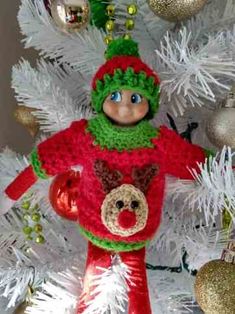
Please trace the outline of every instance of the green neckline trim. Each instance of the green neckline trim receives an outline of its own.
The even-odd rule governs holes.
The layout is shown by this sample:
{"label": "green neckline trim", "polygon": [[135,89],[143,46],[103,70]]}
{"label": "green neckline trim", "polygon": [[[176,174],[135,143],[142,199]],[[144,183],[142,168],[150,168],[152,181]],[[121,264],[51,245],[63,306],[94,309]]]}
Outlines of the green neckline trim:
{"label": "green neckline trim", "polygon": [[143,120],[134,127],[118,127],[113,124],[102,112],[94,118],[88,121],[88,125],[86,130],[92,134],[95,139],[94,144],[101,146],[103,149],[106,148],[109,150],[117,149],[118,151],[131,150],[138,148],[153,148],[154,146],[151,139],[155,138],[158,134],[158,130],[153,127],[147,120]]}
{"label": "green neckline trim", "polygon": [[39,159],[38,152],[37,154],[37,150],[36,148],[32,151],[30,161],[31,159],[31,164],[33,167],[33,169],[35,173],[37,176],[38,177],[42,179],[48,179],[49,177],[46,173],[44,169],[43,171],[42,165]]}
{"label": "green neckline trim", "polygon": [[89,240],[95,245],[98,247],[111,251],[120,252],[127,252],[132,251],[139,250],[146,246],[150,241],[149,240],[135,243],[119,242],[113,241],[106,239],[101,239],[95,236],[90,232],[79,226],[79,230],[81,234]]}

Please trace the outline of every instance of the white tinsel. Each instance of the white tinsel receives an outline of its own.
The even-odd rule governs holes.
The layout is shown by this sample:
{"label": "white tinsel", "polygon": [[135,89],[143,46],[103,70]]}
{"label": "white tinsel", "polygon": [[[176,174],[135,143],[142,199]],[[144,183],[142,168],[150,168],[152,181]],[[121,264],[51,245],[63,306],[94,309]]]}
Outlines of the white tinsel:
{"label": "white tinsel", "polygon": [[195,181],[183,180],[179,180],[169,185],[169,193],[173,195],[175,198],[180,195],[184,195],[184,206],[189,206],[189,208],[196,209],[204,213],[207,225],[210,221],[215,222],[216,217],[223,209],[227,209],[234,221],[235,219],[235,173],[233,167],[232,161],[234,154],[229,147],[224,147],[220,154],[213,158],[212,156],[207,159],[204,164],[199,164],[199,173],[195,170],[191,170],[194,177]]}
{"label": "white tinsel", "polygon": [[[39,314],[43,313],[52,314],[76,314],[76,309],[78,301],[78,298],[81,292],[82,273],[80,273],[80,269],[81,265],[77,266],[73,266],[68,270],[59,273],[55,273],[51,274],[47,282],[43,284],[40,291],[36,292],[36,295],[33,296],[31,300],[32,304],[27,308],[26,313],[29,314]],[[76,262],[79,264],[79,261]]]}
{"label": "white tinsel", "polygon": [[190,47],[192,36],[185,27],[179,33],[177,41],[169,32],[161,43],[160,49],[156,50],[157,55],[159,59],[158,71],[160,71],[160,75],[163,79],[161,87],[161,104],[170,103],[175,115],[179,114],[183,114],[188,104],[202,106],[204,101],[215,102],[216,93],[223,90],[227,90],[230,88],[229,79],[234,82],[235,78],[235,63],[231,54],[226,45],[226,41],[223,33],[219,33],[214,36],[209,36],[206,44],[194,48]]}
{"label": "white tinsel", "polygon": [[134,285],[131,281],[131,271],[128,266],[123,263],[118,255],[113,257],[112,264],[108,269],[97,267],[97,271],[101,271],[101,274],[97,275],[92,278],[90,284],[94,289],[91,295],[95,298],[88,302],[88,306],[84,312],[84,314],[106,314],[104,313],[116,314],[125,313],[126,305],[128,301],[128,297],[129,285]]}

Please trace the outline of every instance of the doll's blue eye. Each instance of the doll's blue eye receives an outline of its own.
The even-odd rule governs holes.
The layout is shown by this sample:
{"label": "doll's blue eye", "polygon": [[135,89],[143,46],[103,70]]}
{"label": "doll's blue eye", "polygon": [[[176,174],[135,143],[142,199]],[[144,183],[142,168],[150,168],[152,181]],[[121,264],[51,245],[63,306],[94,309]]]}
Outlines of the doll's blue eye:
{"label": "doll's blue eye", "polygon": [[121,93],[117,91],[118,92],[113,92],[111,95],[111,100],[115,102],[121,102],[122,98],[122,97]]}
{"label": "doll's blue eye", "polygon": [[131,102],[134,104],[138,104],[141,103],[142,100],[142,96],[139,94],[136,93],[132,94],[131,98]]}

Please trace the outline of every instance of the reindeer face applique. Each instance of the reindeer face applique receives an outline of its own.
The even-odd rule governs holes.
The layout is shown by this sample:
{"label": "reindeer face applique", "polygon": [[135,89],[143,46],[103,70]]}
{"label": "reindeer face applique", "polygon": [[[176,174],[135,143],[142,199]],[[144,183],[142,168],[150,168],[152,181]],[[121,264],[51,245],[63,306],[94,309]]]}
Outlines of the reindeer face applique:
{"label": "reindeer face applique", "polygon": [[101,207],[101,218],[103,223],[109,231],[113,234],[125,237],[131,236],[144,229],[147,223],[148,215],[149,210],[145,194],[151,181],[158,171],[158,165],[147,165],[141,168],[134,167],[132,173],[132,178],[134,182],[134,185],[130,184],[121,184],[123,176],[119,171],[110,169],[105,161],[101,160],[97,160],[94,166],[94,170],[96,175],[100,180],[102,184],[104,192],[107,194]]}

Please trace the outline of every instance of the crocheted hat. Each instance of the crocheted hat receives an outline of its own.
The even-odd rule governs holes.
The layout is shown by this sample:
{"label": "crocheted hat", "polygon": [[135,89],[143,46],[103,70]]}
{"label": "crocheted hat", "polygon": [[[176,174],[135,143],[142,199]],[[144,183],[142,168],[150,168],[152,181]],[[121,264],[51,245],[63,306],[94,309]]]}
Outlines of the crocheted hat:
{"label": "crocheted hat", "polygon": [[107,49],[105,56],[106,56],[107,62],[101,66],[93,78],[92,87],[92,106],[98,114],[102,112],[103,103],[109,94],[115,91],[125,90],[132,90],[138,92],[148,100],[149,104],[149,111],[148,118],[152,118],[158,109],[159,95],[159,87],[160,81],[156,73],[140,59],[140,57],[137,43],[130,39],[119,38],[111,42]]}

